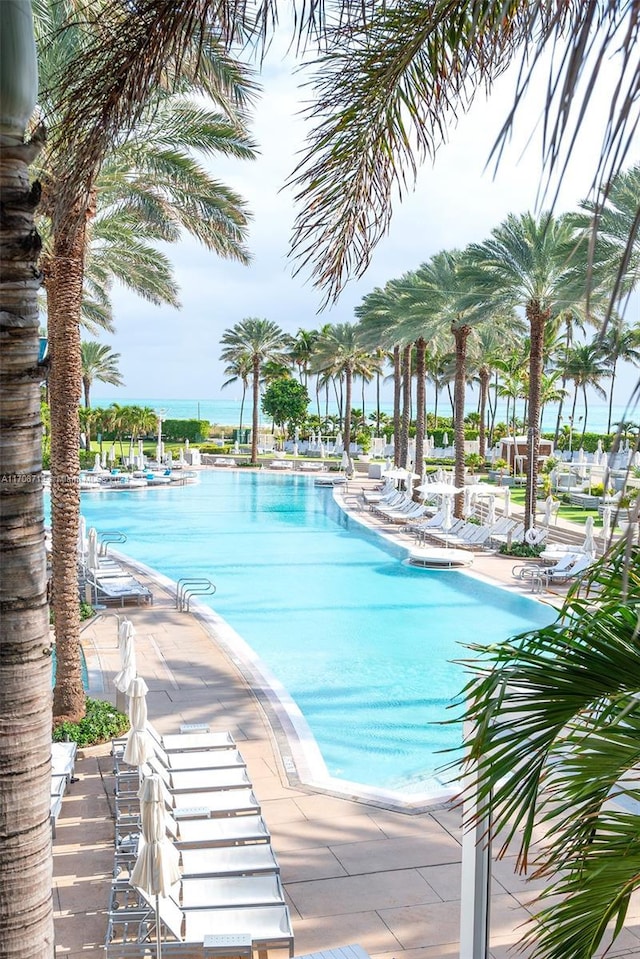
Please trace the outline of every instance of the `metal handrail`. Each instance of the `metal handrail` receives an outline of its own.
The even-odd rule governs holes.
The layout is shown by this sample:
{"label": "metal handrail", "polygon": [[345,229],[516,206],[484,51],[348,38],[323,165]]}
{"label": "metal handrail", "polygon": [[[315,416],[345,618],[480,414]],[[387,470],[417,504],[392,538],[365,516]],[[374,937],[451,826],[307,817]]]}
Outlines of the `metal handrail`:
{"label": "metal handrail", "polygon": [[215,585],[207,578],[183,578],[177,581],[176,596],[176,608],[180,611],[190,612],[190,599],[196,595],[213,595],[216,591]]}
{"label": "metal handrail", "polygon": [[98,531],[99,543],[99,555],[103,556],[107,555],[109,545],[126,543],[128,537],[123,532],[106,530],[107,531]]}

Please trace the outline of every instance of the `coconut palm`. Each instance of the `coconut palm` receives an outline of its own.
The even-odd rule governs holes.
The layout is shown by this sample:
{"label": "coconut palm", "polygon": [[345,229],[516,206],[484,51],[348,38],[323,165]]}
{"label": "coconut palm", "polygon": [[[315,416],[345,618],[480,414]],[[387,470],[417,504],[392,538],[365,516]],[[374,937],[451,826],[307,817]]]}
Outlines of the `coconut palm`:
{"label": "coconut palm", "polygon": [[84,406],[90,408],[90,389],[94,380],[117,386],[123,385],[123,381],[118,369],[119,353],[113,353],[109,346],[93,341],[82,341],[81,346],[82,380],[84,395]]}
{"label": "coconut palm", "polygon": [[483,802],[491,795],[494,834],[501,833],[502,853],[511,842],[518,845],[519,868],[529,867],[549,883],[526,937],[534,956],[546,959],[587,959],[596,954],[611,922],[619,933],[633,893],[640,885],[640,846],[637,817],[640,716],[640,660],[637,633],[640,610],[640,548],[622,540],[571,591],[555,624],[485,650],[474,648],[480,658],[473,663],[475,675],[463,692],[475,730],[469,751],[478,773],[478,795]]}
{"label": "coconut palm", "polygon": [[260,391],[260,377],[264,365],[269,362],[286,364],[289,359],[292,339],[274,323],[265,319],[248,317],[223,333],[220,342],[223,348],[219,357],[228,364],[250,364],[252,373],[252,427],[251,464],[258,465],[258,438]]}
{"label": "coconut palm", "polygon": [[529,325],[530,341],[527,443],[528,449],[525,506],[525,523],[527,527],[532,524],[535,513],[540,432],[540,389],[543,370],[545,328],[552,318],[567,310],[579,310],[586,296],[586,280],[576,265],[577,258],[574,231],[567,217],[557,217],[547,213],[537,218],[530,214],[508,217],[502,225],[493,230],[490,239],[481,244],[471,244],[467,250],[468,260],[465,269],[467,280],[478,296],[499,309],[523,309]]}
{"label": "coconut palm", "polygon": [[345,387],[344,398],[344,432],[343,436],[344,448],[350,463],[352,392],[354,375],[369,375],[371,364],[371,355],[362,345],[359,327],[355,324],[342,323],[326,327],[317,342],[311,366],[313,372],[329,373],[334,377],[344,378]]}
{"label": "coconut palm", "polygon": [[38,369],[40,319],[37,306],[39,243],[33,216],[39,192],[29,184],[29,167],[38,152],[41,132],[30,142],[25,142],[25,131],[36,102],[37,67],[29,2],[0,4],[0,36],[3,40],[0,62],[0,110],[2,118],[2,163],[0,167],[0,191],[3,201],[0,329],[2,340],[2,430],[0,436],[0,472],[2,480],[1,580],[2,630],[0,733],[0,834],[3,840],[0,861],[0,920],[3,954],[9,959],[29,959],[53,955],[53,916],[51,894],[51,835],[50,820],[51,667],[44,532],[44,506],[40,479],[42,440],[40,421],[40,385],[45,373]]}
{"label": "coconut palm", "polygon": [[599,343],[596,339],[594,343],[575,346],[568,353],[565,365],[565,375],[567,380],[571,380],[574,385],[574,393],[571,412],[571,423],[575,422],[575,415],[578,391],[582,391],[584,406],[584,412],[582,440],[586,431],[588,410],[588,398],[587,389],[591,388],[601,398],[606,399],[606,393],[601,385],[601,381],[606,375],[607,371],[602,359],[602,355]]}
{"label": "coconut palm", "polygon": [[640,365],[640,324],[636,323],[633,327],[626,325],[622,319],[613,315],[608,322],[606,331],[599,341],[602,357],[608,368],[610,380],[607,428],[607,433],[611,433],[612,415],[612,409],[618,362],[621,360],[636,366]]}
{"label": "coconut palm", "polygon": [[223,382],[221,388],[225,388],[233,383],[241,382],[242,386],[242,395],[239,420],[239,438],[242,434],[242,428],[244,407],[249,380],[250,375],[252,371],[252,365],[250,357],[246,356],[240,356],[229,362],[225,368],[224,372],[229,378]]}
{"label": "coconut palm", "polygon": [[[238,110],[232,111],[232,93],[237,103],[243,104],[242,77],[226,78],[216,75],[215,64],[205,65],[212,57],[225,58],[206,44],[199,56],[203,66],[197,90],[215,99],[216,108],[189,101],[183,94],[169,95],[161,84],[131,137],[118,136],[93,173],[88,189],[89,207],[82,200],[68,208],[64,189],[56,189],[64,179],[70,146],[54,139],[45,159],[43,211],[51,218],[51,255],[45,266],[51,360],[49,382],[52,424],[51,491],[53,592],[58,664],[54,694],[54,715],[59,719],[80,719],[84,711],[79,652],[79,602],[74,551],[79,520],[79,489],[68,480],[79,472],[77,407],[72,400],[79,390],[81,361],[79,332],[86,252],[98,207],[97,190],[101,193],[102,227],[108,229],[110,216],[116,209],[118,217],[131,225],[130,240],[139,221],[139,234],[172,243],[186,230],[215,253],[247,262],[244,241],[248,215],[240,198],[208,174],[199,159],[221,153],[244,159],[253,156],[252,146],[243,130]],[[61,31],[60,50],[53,44],[62,63],[51,60],[51,49],[44,58],[46,91],[43,107],[55,122],[59,114],[59,72],[76,43],[83,43],[81,26]],[[154,272],[144,269],[144,246],[140,239],[132,244],[128,267],[116,275],[157,302],[163,290],[152,280],[164,277],[163,264]],[[66,8],[64,3],[55,5],[62,16]],[[225,115],[216,107],[224,100]]]}

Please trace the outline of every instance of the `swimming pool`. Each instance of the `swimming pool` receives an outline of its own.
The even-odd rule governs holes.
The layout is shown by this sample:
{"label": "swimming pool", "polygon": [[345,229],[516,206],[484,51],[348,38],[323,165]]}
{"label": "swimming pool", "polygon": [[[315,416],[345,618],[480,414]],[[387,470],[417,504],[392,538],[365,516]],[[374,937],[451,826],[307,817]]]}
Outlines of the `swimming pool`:
{"label": "swimming pool", "polygon": [[457,747],[460,728],[441,723],[464,682],[464,669],[453,661],[466,655],[462,644],[493,642],[552,621],[556,614],[547,607],[454,571],[413,569],[401,563],[407,552],[347,517],[334,502],[331,489],[315,488],[310,478],[238,471],[203,472],[199,486],[83,495],[82,509],[89,526],[122,530],[127,534],[126,553],[175,580],[185,576],[209,576],[218,587],[214,598],[203,597],[249,644],[294,699],[308,723],[332,777],[391,790],[422,792],[437,769],[452,757],[440,751]]}

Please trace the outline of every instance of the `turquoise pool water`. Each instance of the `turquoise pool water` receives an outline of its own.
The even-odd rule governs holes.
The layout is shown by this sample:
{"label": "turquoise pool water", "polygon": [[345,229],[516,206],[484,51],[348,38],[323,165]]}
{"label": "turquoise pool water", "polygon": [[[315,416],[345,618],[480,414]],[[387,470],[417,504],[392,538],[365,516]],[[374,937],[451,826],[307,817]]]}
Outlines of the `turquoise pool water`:
{"label": "turquoise pool water", "polygon": [[185,576],[209,576],[218,588],[209,603],[252,647],[293,697],[309,724],[331,776],[387,789],[411,790],[451,758],[440,751],[458,746],[461,729],[441,723],[456,711],[447,711],[465,682],[464,669],[453,661],[465,655],[464,644],[493,642],[551,621],[555,615],[549,608],[453,571],[420,571],[401,564],[406,552],[347,518],[334,503],[331,490],[315,487],[311,478],[236,472],[203,472],[201,484],[177,488],[84,494],[82,508],[89,527],[124,530],[128,538],[124,551],[175,580]]}

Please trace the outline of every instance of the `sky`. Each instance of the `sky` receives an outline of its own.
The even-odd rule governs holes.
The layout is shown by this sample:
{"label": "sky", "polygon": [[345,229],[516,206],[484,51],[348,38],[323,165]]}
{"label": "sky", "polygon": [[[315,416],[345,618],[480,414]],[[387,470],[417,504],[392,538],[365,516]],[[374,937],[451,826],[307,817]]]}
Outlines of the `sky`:
{"label": "sky", "polygon": [[[535,210],[541,172],[540,127],[542,92],[533,96],[520,112],[515,135],[495,175],[487,166],[492,146],[512,103],[516,74],[506,73],[495,87],[489,100],[479,96],[470,112],[449,128],[448,142],[421,168],[415,190],[394,204],[390,231],[377,247],[369,267],[360,281],[348,283],[336,305],[319,313],[323,295],[303,275],[293,276],[293,263],[287,253],[295,212],[291,193],[283,188],[304,142],[305,122],[299,115],[304,98],[292,69],[293,60],[282,56],[283,45],[274,45],[262,73],[263,94],[256,108],[252,132],[259,145],[260,157],[252,162],[223,160],[209,164],[212,172],[244,197],[253,213],[249,241],[253,261],[248,267],[220,259],[189,238],[164,249],[172,261],[181,293],[182,310],[153,306],[117,286],[113,292],[115,336],[100,336],[117,353],[124,386],[119,388],[95,382],[91,396],[126,402],[127,398],[236,399],[241,392],[232,386],[220,391],[225,378],[219,358],[221,333],[246,317],[263,317],[293,334],[300,328],[313,329],[324,323],[353,322],[354,309],[367,293],[425,262],[436,252],[482,241],[509,214]],[[598,141],[588,131],[562,184],[556,211],[570,210],[589,193]],[[620,377],[616,400],[623,402],[637,378],[629,368]]]}

